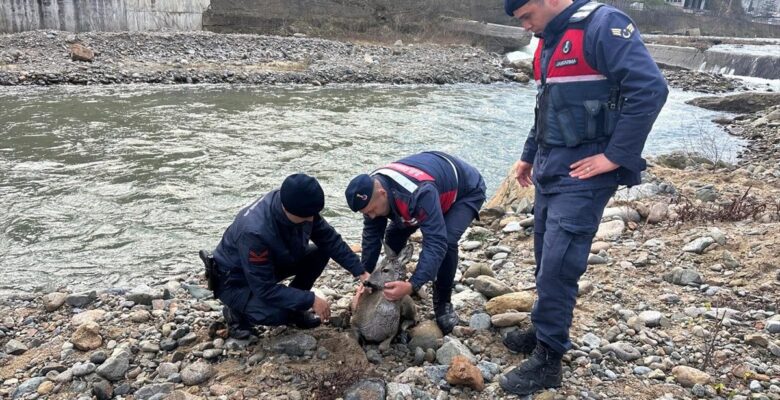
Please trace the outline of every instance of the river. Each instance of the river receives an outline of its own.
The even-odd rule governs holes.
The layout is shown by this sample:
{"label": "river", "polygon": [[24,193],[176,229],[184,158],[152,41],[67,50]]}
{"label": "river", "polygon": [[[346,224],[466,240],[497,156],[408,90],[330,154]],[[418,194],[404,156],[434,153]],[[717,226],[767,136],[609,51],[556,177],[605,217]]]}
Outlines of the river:
{"label": "river", "polygon": [[[0,91],[0,124],[3,128],[0,160],[0,294],[46,290],[63,287],[73,290],[133,285],[152,282],[202,268],[196,254],[199,248],[213,248],[239,208],[279,184],[287,174],[302,171],[318,176],[327,194],[325,216],[351,243],[359,239],[360,217],[347,209],[342,192],[350,178],[405,155],[427,149],[439,149],[463,157],[481,170],[492,193],[520,152],[531,123],[535,89],[528,85],[501,84],[497,85],[272,87],[194,86],[12,87]],[[683,104],[696,95],[674,90],[645,147],[647,156],[714,142],[732,159],[742,143],[709,121],[720,114]]]}

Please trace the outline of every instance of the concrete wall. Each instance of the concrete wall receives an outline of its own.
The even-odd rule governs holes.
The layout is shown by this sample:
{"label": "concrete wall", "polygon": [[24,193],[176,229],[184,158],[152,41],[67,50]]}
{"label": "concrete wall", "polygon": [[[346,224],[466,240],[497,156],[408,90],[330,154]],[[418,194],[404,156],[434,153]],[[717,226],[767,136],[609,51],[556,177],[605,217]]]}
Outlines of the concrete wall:
{"label": "concrete wall", "polygon": [[766,55],[762,56],[746,54],[737,54],[711,50],[701,51],[696,48],[647,44],[648,49],[653,57],[658,63],[687,69],[731,74],[743,76],[750,76],[771,79],[780,79],[780,55]]}
{"label": "concrete wall", "polygon": [[210,0],[0,0],[0,33],[9,33],[40,29],[62,30],[76,32],[95,31],[201,30],[202,26],[202,13],[208,7]]}

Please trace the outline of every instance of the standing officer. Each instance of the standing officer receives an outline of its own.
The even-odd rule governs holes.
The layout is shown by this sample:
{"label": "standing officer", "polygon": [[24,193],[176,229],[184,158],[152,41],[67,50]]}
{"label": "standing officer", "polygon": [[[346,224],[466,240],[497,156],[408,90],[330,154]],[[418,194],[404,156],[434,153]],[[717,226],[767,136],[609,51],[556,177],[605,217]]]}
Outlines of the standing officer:
{"label": "standing officer", "polygon": [[348,205],[354,211],[365,215],[362,242],[362,262],[365,269],[370,272],[374,270],[381,249],[383,237],[391,250],[398,252],[403,248],[411,234],[420,228],[423,236],[422,250],[415,272],[407,282],[403,281],[388,282],[382,291],[387,299],[394,301],[419,290],[427,281],[433,281],[433,304],[437,324],[445,334],[451,332],[459,320],[451,305],[451,294],[458,261],[458,241],[465,230],[476,217],[485,199],[485,183],[476,169],[458,158],[439,152],[423,152],[405,158],[376,170],[369,175],[363,174],[354,178],[347,187],[345,194]]}
{"label": "standing officer", "polygon": [[[280,189],[271,191],[240,211],[232,224],[228,227],[214,253],[216,268],[215,296],[225,304],[223,311],[231,337],[247,338],[253,326],[292,324],[303,329],[314,328],[329,319],[330,309],[328,302],[310,291],[315,281],[322,273],[331,257],[353,275],[363,280],[369,277],[359,260],[335,230],[319,214],[324,206],[324,193],[316,179],[304,174],[293,174],[284,180]],[[278,283],[289,276],[296,276],[288,286]],[[313,309],[315,316],[307,310]]]}
{"label": "standing officer", "polygon": [[569,332],[578,289],[578,279],[585,272],[589,250],[606,204],[619,185],[637,185],[646,164],[641,155],[648,134],[667,97],[668,89],[664,78],[642,42],[638,31],[630,18],[615,8],[586,0],[505,0],[505,11],[520,20],[522,27],[533,32],[539,39],[533,63],[534,74],[538,89],[534,125],[526,141],[516,172],[518,182],[524,187],[535,184],[535,271],[538,299],[532,312],[533,327],[528,331],[509,334],[504,342],[510,350],[533,353],[521,365],[500,378],[500,386],[507,392],[524,395],[561,384],[561,357],[571,347]]}

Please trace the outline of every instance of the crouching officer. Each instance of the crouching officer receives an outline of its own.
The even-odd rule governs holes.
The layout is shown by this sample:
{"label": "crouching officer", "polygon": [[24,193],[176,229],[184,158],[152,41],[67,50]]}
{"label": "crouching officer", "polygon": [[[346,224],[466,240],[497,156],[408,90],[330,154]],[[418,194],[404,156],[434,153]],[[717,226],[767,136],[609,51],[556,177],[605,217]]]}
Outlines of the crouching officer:
{"label": "crouching officer", "polygon": [[433,281],[433,303],[437,324],[445,334],[451,332],[459,320],[451,305],[451,294],[458,261],[458,242],[464,231],[476,217],[485,199],[486,188],[482,177],[476,169],[458,158],[439,152],[425,152],[410,156],[376,170],[370,174],[359,175],[351,181],[345,192],[347,202],[352,211],[364,213],[364,224],[362,240],[362,262],[365,269],[370,272],[374,270],[379,256],[383,238],[391,250],[398,252],[404,247],[411,234],[420,229],[423,236],[422,249],[416,270],[409,280],[388,282],[382,291],[387,299],[394,301],[419,290],[426,282]]}
{"label": "crouching officer", "polygon": [[644,45],[632,20],[616,8],[585,0],[505,0],[505,10],[539,38],[534,60],[534,74],[538,89],[534,125],[527,139],[516,171],[519,184],[524,187],[535,184],[534,230],[535,272],[538,299],[532,312],[533,327],[529,330],[508,335],[504,342],[510,350],[533,354],[521,365],[500,378],[499,382],[504,391],[523,396],[546,388],[560,386],[562,373],[561,358],[571,347],[569,335],[578,288],[578,279],[586,270],[589,251],[605,207],[618,185],[637,185],[647,164],[641,155],[648,134],[667,97],[668,89],[665,80]]}
{"label": "crouching officer", "polygon": [[[253,326],[291,324],[303,329],[313,328],[329,320],[330,306],[326,300],[317,296],[310,290],[331,257],[354,276],[364,280],[369,277],[359,260],[330,224],[319,215],[324,206],[324,193],[317,180],[304,174],[294,174],[285,179],[280,189],[271,191],[240,211],[226,231],[214,252],[215,267],[209,279],[215,294],[224,304],[223,312],[231,337],[248,338]],[[278,283],[291,276],[295,276],[289,286]]]}

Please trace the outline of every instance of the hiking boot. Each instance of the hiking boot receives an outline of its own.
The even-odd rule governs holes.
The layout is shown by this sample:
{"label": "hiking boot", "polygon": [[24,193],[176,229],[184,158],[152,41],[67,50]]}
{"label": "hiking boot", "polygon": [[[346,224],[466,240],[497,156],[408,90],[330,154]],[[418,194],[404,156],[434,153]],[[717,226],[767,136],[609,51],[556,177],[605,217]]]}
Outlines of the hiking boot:
{"label": "hiking boot", "polygon": [[443,300],[443,292],[435,283],[433,286],[433,303],[436,322],[444,335],[451,333],[455,326],[459,324],[460,320],[451,303],[451,302]]}
{"label": "hiking boot", "polygon": [[503,340],[503,343],[510,351],[527,355],[533,352],[537,345],[536,328],[532,325],[528,330],[518,330],[509,332]]}
{"label": "hiking boot", "polygon": [[223,315],[228,331],[228,335],[232,338],[239,340],[244,340],[249,338],[253,333],[251,328],[240,322],[242,322],[239,317],[232,312],[227,306],[223,306]]}
{"label": "hiking boot", "polygon": [[562,354],[557,353],[542,342],[539,342],[532,355],[517,367],[506,374],[501,376],[499,380],[499,384],[504,391],[510,393],[520,396],[526,396],[545,389],[560,387],[562,380],[562,367],[561,362]]}
{"label": "hiking boot", "polygon": [[304,312],[290,312],[289,323],[300,329],[312,329],[317,327],[321,325],[321,321],[319,317],[308,311]]}

